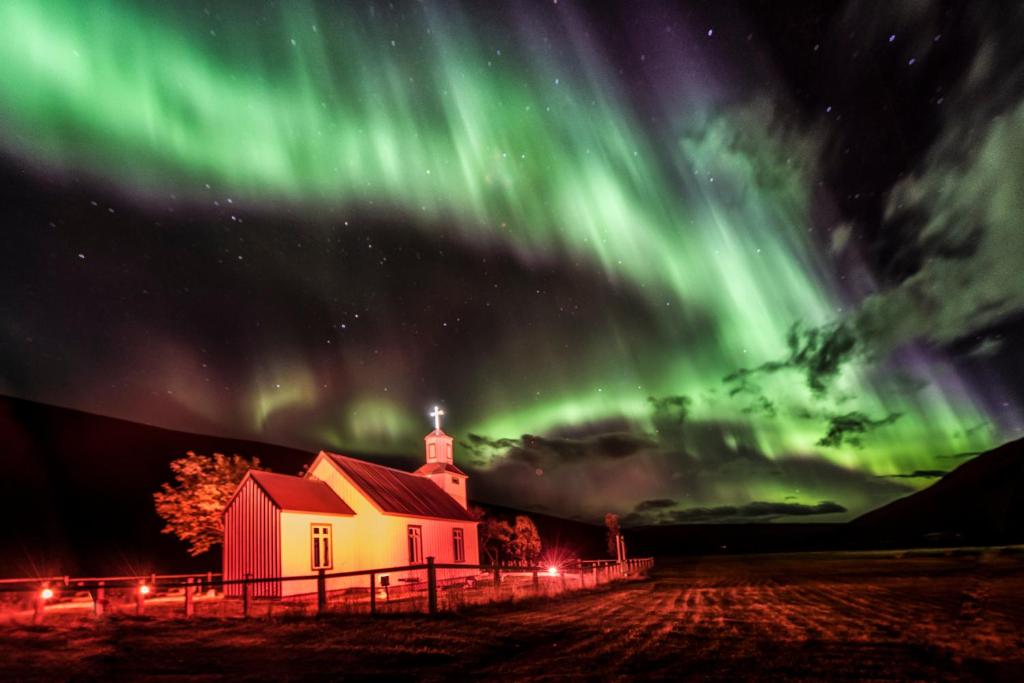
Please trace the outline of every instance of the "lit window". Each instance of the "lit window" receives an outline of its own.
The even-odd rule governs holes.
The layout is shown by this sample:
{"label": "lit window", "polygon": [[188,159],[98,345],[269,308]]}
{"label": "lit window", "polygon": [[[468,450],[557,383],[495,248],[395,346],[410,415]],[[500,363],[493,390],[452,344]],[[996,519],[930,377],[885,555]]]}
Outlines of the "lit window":
{"label": "lit window", "polygon": [[312,561],[311,566],[313,570],[326,569],[331,569],[333,565],[332,561],[331,546],[331,525],[311,525]]}
{"label": "lit window", "polygon": [[454,560],[456,562],[465,562],[464,530],[460,528],[453,529],[453,538]]}
{"label": "lit window", "polygon": [[422,546],[422,527],[417,525],[408,525],[408,560],[410,565],[422,563],[423,559]]}

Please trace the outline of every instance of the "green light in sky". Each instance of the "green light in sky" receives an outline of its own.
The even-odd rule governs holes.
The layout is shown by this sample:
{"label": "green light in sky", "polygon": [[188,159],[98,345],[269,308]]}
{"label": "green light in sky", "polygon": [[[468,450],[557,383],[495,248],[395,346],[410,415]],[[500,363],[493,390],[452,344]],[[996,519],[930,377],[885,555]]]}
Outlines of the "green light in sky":
{"label": "green light in sky", "polygon": [[[244,8],[222,9],[216,27],[193,10],[160,4],[147,15],[122,2],[9,1],[0,5],[0,113],[6,150],[56,168],[79,169],[153,199],[172,193],[199,201],[207,183],[250,206],[288,204],[316,212],[329,205],[402,213],[414,229],[448,223],[469,243],[503,244],[525,260],[564,257],[592,264],[613,282],[641,293],[658,316],[663,335],[656,345],[632,338],[631,330],[612,320],[588,348],[545,357],[543,334],[523,332],[475,368],[478,413],[465,418],[468,430],[501,437],[618,416],[650,429],[647,397],[682,394],[695,397],[691,418],[753,424],[758,447],[768,454],[822,452],[836,462],[877,472],[931,466],[936,454],[988,446],[989,436],[965,429],[986,419],[969,390],[940,362],[915,369],[929,387],[912,395],[900,390],[889,373],[861,360],[844,367],[828,397],[813,394],[795,371],[758,378],[764,395],[774,397],[774,415],[750,409],[753,396],[730,396],[721,378],[737,369],[784,357],[790,324],[821,325],[842,316],[839,292],[809,236],[815,152],[813,136],[796,134],[775,122],[769,103],[756,99],[722,110],[700,101],[680,108],[666,132],[646,127],[599,54],[577,42],[557,53],[485,46],[486,35],[467,27],[467,18],[439,8],[413,8],[403,22],[378,20],[343,6],[325,14],[307,3],[289,2],[261,20]],[[903,417],[865,437],[865,450],[818,448],[823,416],[856,409],[877,417],[899,412]],[[307,404],[315,398],[314,380],[301,368],[302,385],[283,396],[272,373],[260,380],[253,408],[258,425],[279,408]],[[334,437],[368,443],[373,435],[418,430],[394,405],[371,410],[372,401],[358,411],[382,416],[371,424],[332,425]],[[494,379],[526,352],[537,366],[512,387]]]}

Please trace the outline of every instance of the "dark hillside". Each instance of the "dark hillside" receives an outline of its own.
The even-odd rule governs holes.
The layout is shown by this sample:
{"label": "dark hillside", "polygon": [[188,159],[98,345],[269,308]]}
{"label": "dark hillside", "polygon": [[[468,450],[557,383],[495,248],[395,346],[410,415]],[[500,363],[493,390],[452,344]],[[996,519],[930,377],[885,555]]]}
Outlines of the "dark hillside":
{"label": "dark hillside", "polygon": [[1024,542],[1024,439],[1008,443],[979,455],[944,476],[930,487],[885,505],[850,522],[851,539],[862,544],[870,541],[874,544],[887,545],[933,543],[980,544],[1000,544]]}

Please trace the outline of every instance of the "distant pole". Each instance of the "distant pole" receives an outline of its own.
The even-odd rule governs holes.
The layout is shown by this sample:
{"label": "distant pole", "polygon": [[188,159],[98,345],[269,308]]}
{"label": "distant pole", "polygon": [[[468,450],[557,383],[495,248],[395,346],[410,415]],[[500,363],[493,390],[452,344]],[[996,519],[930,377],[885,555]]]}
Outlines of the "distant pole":
{"label": "distant pole", "polygon": [[251,573],[245,573],[243,577],[242,591],[243,605],[243,617],[248,618],[250,613],[250,604],[251,600],[250,585]]}
{"label": "distant pole", "polygon": [[437,615],[437,585],[435,559],[432,555],[427,558],[428,597],[428,611],[430,615]]}
{"label": "distant pole", "polygon": [[144,615],[146,594],[143,589],[146,584],[140,584],[136,589],[135,593],[136,595],[136,614],[140,616]]}
{"label": "distant pole", "polygon": [[42,622],[47,598],[44,596],[44,592],[48,589],[45,587],[36,591],[35,604],[32,624],[37,625]]}
{"label": "distant pole", "polygon": [[194,611],[193,597],[194,580],[193,576],[186,579],[186,584],[184,592],[184,614],[185,618],[192,618]]}
{"label": "distant pole", "polygon": [[105,589],[105,581],[99,580],[93,593],[94,601],[94,614],[97,618],[103,616],[106,604]]}
{"label": "distant pole", "polygon": [[532,581],[535,592],[539,590],[539,574],[537,570],[532,571]]}
{"label": "distant pole", "polygon": [[321,568],[318,570],[317,581],[317,600],[318,614],[322,614],[326,611],[327,602],[326,587],[325,570]]}
{"label": "distant pole", "polygon": [[373,572],[370,575],[370,611],[371,615],[376,615],[376,576]]}

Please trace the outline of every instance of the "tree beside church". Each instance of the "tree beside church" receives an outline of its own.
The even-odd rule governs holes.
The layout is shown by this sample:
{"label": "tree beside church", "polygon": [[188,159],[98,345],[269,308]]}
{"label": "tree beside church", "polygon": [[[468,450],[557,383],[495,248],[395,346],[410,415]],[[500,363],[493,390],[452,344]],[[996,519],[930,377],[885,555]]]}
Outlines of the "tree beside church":
{"label": "tree beside church", "polygon": [[223,527],[222,512],[225,505],[249,470],[260,470],[259,458],[247,459],[239,455],[226,456],[222,454],[202,455],[189,451],[186,455],[171,462],[170,466],[175,483],[165,482],[153,496],[157,513],[166,523],[161,532],[174,535],[187,544],[189,555],[197,556],[220,544],[223,539]]}

